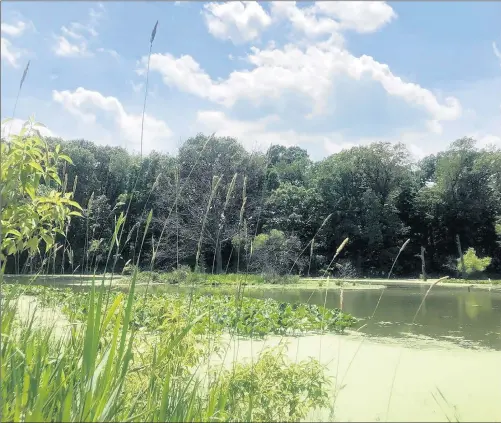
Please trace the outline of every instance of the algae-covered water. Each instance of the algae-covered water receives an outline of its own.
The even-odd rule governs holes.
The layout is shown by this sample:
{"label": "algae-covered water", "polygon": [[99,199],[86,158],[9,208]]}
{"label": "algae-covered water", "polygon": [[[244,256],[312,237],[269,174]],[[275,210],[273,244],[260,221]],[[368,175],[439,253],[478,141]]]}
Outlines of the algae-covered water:
{"label": "algae-covered water", "polygon": [[[428,295],[419,312],[416,314],[427,288],[423,287],[343,290],[341,307],[361,320],[358,326],[344,335],[327,334],[296,337],[269,337],[264,340],[232,339],[225,337],[228,349],[224,361],[215,355],[210,361],[210,367],[220,364],[231,367],[232,361],[256,359],[264,347],[287,343],[287,353],[292,362],[314,357],[321,361],[334,381],[331,393],[333,397],[331,409],[315,410],[307,417],[307,421],[478,421],[501,422],[501,292],[492,290],[469,291],[467,287],[457,288],[436,286]],[[286,302],[308,302],[336,309],[341,306],[340,290],[310,289],[246,289],[243,294],[259,298],[271,298]],[[20,311],[24,316],[30,304],[29,300]],[[219,292],[234,293],[234,289],[218,289]],[[182,288],[173,287],[167,290],[178,291]]]}
{"label": "algae-covered water", "polygon": [[[425,292],[424,288],[390,288],[383,290],[355,290],[343,292],[343,309],[362,319],[360,331],[351,331],[345,335],[331,334],[284,338],[272,337],[263,341],[238,339],[228,340],[228,351],[225,365],[231,365],[232,360],[249,360],[257,357],[264,347],[286,342],[290,359],[295,362],[313,356],[327,366],[327,372],[336,379],[332,392],[335,397],[332,410],[317,410],[308,416],[308,421],[480,421],[501,422],[501,293],[484,291],[469,292],[466,287],[461,289],[439,288],[431,291],[418,314],[416,314]],[[340,307],[340,291],[318,290],[253,290],[246,293],[254,297],[267,297],[289,302],[308,302],[331,307]],[[211,365],[222,362],[218,357]]]}

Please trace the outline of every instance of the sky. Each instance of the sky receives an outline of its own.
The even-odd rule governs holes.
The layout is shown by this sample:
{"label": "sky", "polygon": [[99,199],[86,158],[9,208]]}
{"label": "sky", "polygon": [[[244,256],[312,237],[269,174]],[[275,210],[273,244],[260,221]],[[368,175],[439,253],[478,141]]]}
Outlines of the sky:
{"label": "sky", "polygon": [[[32,115],[46,126],[42,133],[68,139],[83,139],[138,151],[151,33],[157,19],[158,26],[151,52],[143,147],[145,152],[154,150],[175,153],[183,140],[201,133],[235,137],[250,151],[267,149],[271,143],[305,148],[315,161],[348,148],[377,141],[404,142],[416,159],[446,149],[451,142],[466,135],[477,139],[479,147],[501,144],[501,2],[246,2],[207,3],[197,2],[5,2],[1,2],[1,118],[15,117],[1,129],[7,133],[18,131],[23,121]],[[20,79],[29,60],[30,66],[14,113]]]}

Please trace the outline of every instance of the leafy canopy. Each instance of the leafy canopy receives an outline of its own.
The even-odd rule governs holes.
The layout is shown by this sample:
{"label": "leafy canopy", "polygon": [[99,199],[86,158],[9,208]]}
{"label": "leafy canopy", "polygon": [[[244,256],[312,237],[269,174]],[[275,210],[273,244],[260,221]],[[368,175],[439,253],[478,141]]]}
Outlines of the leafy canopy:
{"label": "leafy canopy", "polygon": [[66,192],[57,171],[59,162],[72,163],[70,157],[61,153],[59,144],[52,150],[36,128],[44,126],[30,118],[23,126],[19,134],[12,135],[1,143],[1,205],[2,237],[0,255],[2,260],[8,256],[28,250],[32,254],[39,251],[39,245],[43,241],[47,250],[54,246],[56,234],[64,235],[65,222],[69,222],[71,216],[80,216],[81,207],[72,198],[74,193]]}

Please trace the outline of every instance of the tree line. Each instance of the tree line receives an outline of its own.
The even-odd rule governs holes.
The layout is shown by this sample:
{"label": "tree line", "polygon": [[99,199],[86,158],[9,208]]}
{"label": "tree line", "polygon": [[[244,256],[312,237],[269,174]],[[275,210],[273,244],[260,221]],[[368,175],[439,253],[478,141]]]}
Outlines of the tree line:
{"label": "tree line", "polygon": [[[501,273],[501,149],[477,147],[472,138],[462,138],[452,143],[445,151],[414,161],[405,145],[380,142],[351,148],[314,163],[303,148],[274,145],[265,152],[248,152],[235,138],[199,135],[185,141],[176,156],[154,151],[143,158],[120,147],[102,146],[83,140],[64,141],[59,139],[45,138],[50,145],[61,144],[61,150],[73,161],[59,166],[59,175],[67,190],[74,190],[74,200],[83,207],[82,217],[73,218],[59,241],[64,252],[56,256],[53,268],[65,273],[82,273],[103,270],[109,260],[110,242],[121,213],[127,216],[122,225],[120,248],[114,249],[111,259],[117,270],[137,261],[142,269],[149,269],[153,258],[155,270],[168,270],[183,266],[211,273],[251,271],[284,274],[317,275],[327,270],[346,276],[385,276],[403,244],[408,240],[393,271],[393,275],[417,277],[422,271],[421,252],[425,259],[427,274],[453,274],[457,270],[458,239],[463,252],[473,247],[479,257],[493,257],[487,272]],[[7,262],[7,272],[30,271],[43,257],[23,257]],[[350,238],[334,268],[329,267],[330,261],[345,238]],[[151,221],[147,234],[143,233],[150,211]]]}

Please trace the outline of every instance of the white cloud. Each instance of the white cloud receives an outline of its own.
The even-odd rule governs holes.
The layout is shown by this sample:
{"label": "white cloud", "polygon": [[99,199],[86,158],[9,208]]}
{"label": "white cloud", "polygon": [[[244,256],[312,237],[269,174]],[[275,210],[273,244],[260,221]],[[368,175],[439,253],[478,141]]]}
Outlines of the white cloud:
{"label": "white cloud", "polygon": [[245,121],[230,119],[221,111],[206,110],[206,111],[198,111],[196,120],[199,128],[202,132],[211,133],[215,133],[219,136],[230,136],[237,139],[249,150],[256,148],[263,150],[267,149],[271,143],[290,146],[285,136],[275,134],[267,130],[267,125],[272,122],[277,120],[278,116],[271,116],[254,121]]}
{"label": "white cloud", "polygon": [[318,14],[322,13],[338,20],[341,29],[347,29],[362,33],[368,33],[376,31],[395,19],[397,16],[392,7],[383,1],[341,1],[327,2],[321,1],[314,4],[314,9]]}
{"label": "white cloud", "polygon": [[501,135],[496,135],[488,133],[480,133],[476,132],[469,135],[471,137],[477,140],[477,143],[478,147],[482,148],[486,148],[492,146],[499,148],[501,148]]}
{"label": "white cloud", "polygon": [[[287,92],[296,92],[310,99],[315,114],[325,110],[327,100],[336,77],[346,75],[355,80],[367,77],[379,83],[389,95],[400,98],[412,105],[422,107],[430,116],[434,127],[438,128],[438,122],[457,119],[461,113],[461,107],[457,99],[451,97],[445,98],[443,105],[432,92],[414,83],[406,82],[392,73],[388,65],[380,63],[369,56],[364,55],[357,58],[346,50],[335,46],[318,46],[312,45],[304,49],[293,45],[287,45],[282,49],[266,49],[262,50],[252,47],[247,59],[255,67],[251,70],[233,71],[226,80],[214,81],[192,57],[187,55],[176,58],[170,54],[153,54],[151,58],[150,69],[161,73],[165,84],[231,108],[238,100],[248,100],[257,105],[265,99],[278,99]],[[144,67],[148,58],[144,57],[141,63]]]}
{"label": "white cloud", "polygon": [[[1,59],[6,62],[11,66],[17,68],[19,67],[19,59],[28,52],[13,45],[10,39],[1,36]],[[32,22],[19,19],[15,23],[11,24],[3,22],[1,24],[1,33],[11,37],[20,37],[28,29],[36,30]]]}
{"label": "white cloud", "polygon": [[[177,58],[170,54],[154,54],[151,58],[150,69],[162,75],[164,83],[226,107],[233,107],[238,101],[245,100],[259,106],[263,101],[276,100],[288,93],[297,93],[310,100],[313,115],[324,112],[333,86],[338,77],[344,75],[356,80],[367,78],[379,83],[389,95],[400,98],[410,105],[420,107],[430,115],[428,125],[436,134],[442,130],[440,122],[457,119],[461,114],[461,106],[455,98],[450,97],[440,101],[432,92],[414,83],[406,82],[392,73],[388,66],[367,55],[356,57],[343,47],[342,30],[353,30],[363,33],[374,32],[396,18],[396,14],[386,2],[317,2],[313,6],[298,8],[295,2],[273,2],[271,8],[272,21],[258,3],[227,2],[223,4],[210,3],[205,8],[212,13],[206,16],[210,32],[222,39],[231,38],[234,42],[238,33],[240,40],[249,40],[259,35],[259,31],[249,27],[250,15],[261,16],[253,21],[261,23],[261,30],[272,23],[285,19],[291,23],[294,29],[307,38],[297,37],[296,42],[277,49],[273,43],[263,50],[253,47],[245,60],[252,65],[250,69],[234,71],[225,79],[214,81],[191,56],[185,55]],[[147,57],[143,57],[141,73],[146,66]]]}
{"label": "white cloud", "polygon": [[73,43],[63,36],[58,36],[56,39],[56,43],[53,47],[53,50],[56,55],[64,57],[83,57],[90,56],[93,54],[88,50],[86,41],[82,41],[79,43]]}
{"label": "white cloud", "polygon": [[500,67],[501,65],[501,53],[498,48],[495,42],[493,42],[492,45],[495,56],[497,57],[500,63]]}
{"label": "white cloud", "polygon": [[346,30],[353,30],[360,33],[368,33],[376,31],[396,18],[396,14],[386,2],[372,1],[358,1],[316,2],[310,7],[298,7],[295,1],[274,1],[271,6],[272,16],[275,21],[287,20],[296,32],[310,39],[314,39],[324,36],[330,37],[324,42],[328,45],[342,45],[344,41],[342,32]]}
{"label": "white cloud", "polygon": [[[93,53],[88,45],[97,39],[98,33],[97,28],[101,19],[103,18],[105,10],[103,3],[98,3],[98,9],[90,8],[88,14],[88,18],[85,23],[79,22],[72,22],[67,26],[65,25],[61,27],[61,35],[55,37],[55,43],[52,48],[55,54],[62,57],[91,57]],[[113,55],[117,54],[114,50],[110,50],[102,48],[97,51],[107,52]]]}
{"label": "white cloud", "polygon": [[115,50],[111,49],[99,48],[96,50],[101,53],[106,53],[113,57],[114,58],[118,60],[120,57],[119,53]]}
{"label": "white cloud", "polygon": [[137,93],[141,92],[144,86],[145,85],[141,82],[140,82],[136,84],[132,81],[130,81],[130,84],[134,92]]}
{"label": "white cloud", "polygon": [[[107,97],[96,91],[87,90],[81,87],[73,91],[60,91],[54,90],[52,96],[54,101],[62,105],[64,109],[75,116],[86,125],[91,126],[99,125],[97,121],[102,119],[106,121],[111,121],[112,127],[107,129],[111,134],[110,138],[115,139],[118,143],[136,151],[140,149],[141,114],[128,113],[118,99],[111,96]],[[144,152],[148,152],[154,149],[161,150],[172,150],[172,132],[165,122],[146,114],[144,124]]]}
{"label": "white cloud", "polygon": [[252,1],[233,1],[235,2],[215,3],[209,3],[204,6],[204,16],[209,32],[215,37],[224,40],[230,40],[234,43],[237,44],[254,40],[259,37],[261,33],[269,27],[272,22],[271,18],[262,7],[259,3]]}
{"label": "white cloud", "polygon": [[[324,157],[357,146],[365,145],[382,140],[371,137],[348,137],[342,133],[333,131],[317,133],[307,132],[300,132],[293,130],[273,130],[268,127],[272,124],[281,120],[278,116],[273,115],[254,121],[243,121],[229,118],[221,111],[206,110],[197,112],[197,130],[207,133],[215,133],[219,136],[232,136],[242,143],[247,150],[252,151],[256,150],[265,151],[272,143],[287,146],[299,146],[306,148],[312,159],[320,159]],[[419,133],[402,130],[397,132],[383,140],[392,143],[405,142],[410,152],[417,160],[426,155],[425,150],[421,147],[422,141],[427,138],[427,134],[423,132]]]}
{"label": "white cloud", "polygon": [[9,36],[16,37],[21,36],[28,28],[34,29],[34,25],[31,21],[27,22],[21,20],[17,20],[14,24],[10,24],[3,22],[1,24],[1,32]]}
{"label": "white cloud", "polygon": [[7,39],[1,36],[1,60],[6,62],[13,67],[18,68],[19,66],[19,60],[23,54],[21,50],[13,46],[11,42]]}
{"label": "white cloud", "polygon": [[279,21],[285,19],[289,21],[293,29],[303,35],[309,38],[316,38],[325,35],[331,35],[340,45],[342,42],[342,38],[339,33],[340,27],[340,23],[330,18],[317,16],[314,7],[298,8],[295,1],[276,1],[271,3],[271,9],[272,15],[275,21]]}
{"label": "white cloud", "polygon": [[62,34],[63,34],[68,37],[78,40],[80,40],[84,39],[84,36],[83,35],[76,32],[74,26],[72,29],[65,27],[67,26],[62,26],[61,29]]}

